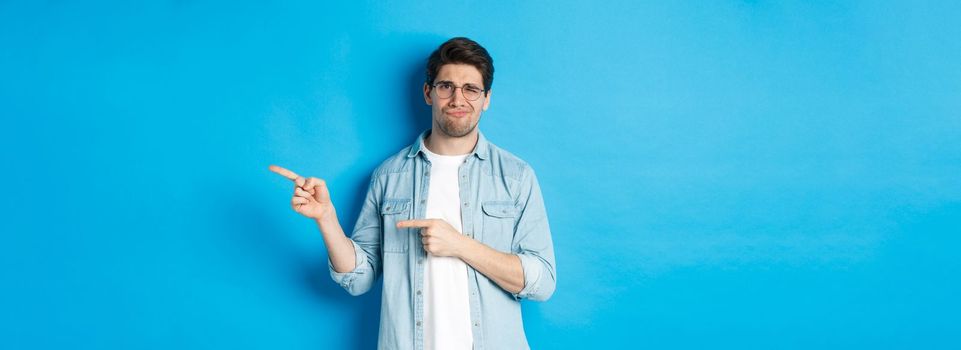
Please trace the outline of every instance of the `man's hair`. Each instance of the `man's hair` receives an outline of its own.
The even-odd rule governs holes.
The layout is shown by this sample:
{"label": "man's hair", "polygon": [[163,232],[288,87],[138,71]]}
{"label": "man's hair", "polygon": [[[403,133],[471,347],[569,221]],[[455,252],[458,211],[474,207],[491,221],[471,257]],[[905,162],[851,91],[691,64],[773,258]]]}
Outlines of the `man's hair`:
{"label": "man's hair", "polygon": [[455,37],[441,44],[428,58],[426,70],[426,83],[432,86],[441,66],[448,64],[466,64],[474,66],[481,74],[483,79],[485,94],[489,91],[492,85],[494,70],[493,61],[486,49],[476,42],[470,39],[463,37]]}

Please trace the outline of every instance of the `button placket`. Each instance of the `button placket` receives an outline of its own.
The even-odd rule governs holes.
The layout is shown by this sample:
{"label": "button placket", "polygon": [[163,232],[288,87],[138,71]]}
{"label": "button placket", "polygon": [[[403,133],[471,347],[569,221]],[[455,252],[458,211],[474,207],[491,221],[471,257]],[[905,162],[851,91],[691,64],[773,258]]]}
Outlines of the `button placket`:
{"label": "button placket", "polygon": [[[413,257],[416,261],[416,266],[414,269],[414,279],[412,288],[417,288],[415,291],[416,297],[414,301],[415,305],[414,315],[415,319],[415,342],[418,346],[422,346],[423,336],[423,295],[422,288],[424,280],[423,274],[425,254],[421,245],[420,249],[413,250]],[[426,209],[426,200],[429,187],[429,182],[431,163],[425,159],[423,174],[418,198],[414,198],[414,203],[418,203],[417,199],[419,198],[419,203],[423,205],[417,205],[416,217],[424,217]]]}

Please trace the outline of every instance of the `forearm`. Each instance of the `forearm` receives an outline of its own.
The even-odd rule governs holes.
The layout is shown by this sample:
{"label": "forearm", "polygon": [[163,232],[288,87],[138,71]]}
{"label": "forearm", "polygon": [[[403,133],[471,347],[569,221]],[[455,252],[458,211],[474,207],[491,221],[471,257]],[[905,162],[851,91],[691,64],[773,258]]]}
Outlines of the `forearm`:
{"label": "forearm", "polygon": [[321,233],[332,265],[335,271],[339,273],[351,272],[355,269],[356,261],[354,247],[349,238],[347,238],[335,215],[330,215],[331,219],[327,220],[317,220],[316,222]]}
{"label": "forearm", "polygon": [[480,242],[465,236],[465,240],[461,251],[458,257],[473,268],[496,283],[502,288],[511,293],[519,293],[524,287],[524,274],[520,259],[517,255],[500,252]]}

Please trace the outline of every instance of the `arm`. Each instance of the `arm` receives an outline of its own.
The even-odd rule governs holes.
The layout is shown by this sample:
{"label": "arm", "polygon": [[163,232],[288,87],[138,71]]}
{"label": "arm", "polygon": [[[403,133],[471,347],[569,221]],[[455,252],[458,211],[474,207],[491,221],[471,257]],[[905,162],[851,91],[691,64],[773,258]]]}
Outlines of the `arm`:
{"label": "arm", "polygon": [[457,257],[496,283],[502,288],[515,295],[523,290],[525,283],[525,277],[522,263],[518,255],[503,253],[456,231],[450,224],[441,219],[425,219],[421,220],[410,220],[397,222],[398,228],[420,228],[421,240],[426,251],[436,256],[442,256]]}
{"label": "arm", "polygon": [[322,220],[316,220],[316,224],[321,232],[328,254],[332,269],[338,273],[344,273],[349,272],[355,269],[357,263],[355,257],[356,252],[353,244],[349,238],[347,238],[335,214],[330,219]]}
{"label": "arm", "polygon": [[[339,258],[331,254],[329,264],[330,274],[333,280],[343,287],[349,293],[356,296],[365,293],[371,289],[382,270],[381,251],[382,247],[381,240],[382,225],[379,208],[380,198],[378,194],[382,193],[377,186],[381,183],[372,178],[366,196],[351,237],[347,240],[338,224],[335,228],[324,223],[318,223],[325,237],[325,242],[328,242],[327,230],[338,230],[341,236],[352,248],[354,254],[343,257],[348,268],[336,265],[342,262],[334,260]],[[339,239],[338,234],[332,234],[333,239]]]}
{"label": "arm", "polygon": [[517,299],[526,298],[541,301],[547,300],[554,292],[556,285],[554,252],[546,213],[538,184],[532,170],[527,170],[520,200],[524,202],[512,243],[513,254],[503,253],[458,232],[444,220],[436,219],[398,221],[397,228],[421,228],[422,242],[426,251],[437,256],[451,256],[459,258],[509,292]]}
{"label": "arm", "polygon": [[464,239],[461,249],[456,256],[476,270],[493,281],[505,290],[513,294],[519,293],[523,290],[525,282],[523,266],[518,255],[505,253],[496,250],[478,241],[466,236],[462,236]]}
{"label": "arm", "polygon": [[512,294],[520,292],[524,286],[524,273],[520,259],[517,255],[500,252],[480,242],[460,233],[444,220],[440,219],[403,220],[397,223],[397,228],[420,228],[421,238],[425,251],[436,256],[442,256],[457,257],[487,277]]}
{"label": "arm", "polygon": [[332,278],[352,295],[359,295],[369,290],[380,270],[380,242],[379,238],[380,220],[377,208],[377,198],[373,180],[353,234],[353,238],[347,238],[339,222],[325,181],[315,178],[304,178],[291,171],[278,166],[271,166],[270,170],[283,176],[294,182],[294,194],[291,200],[292,209],[302,215],[314,220],[321,232],[329,257],[329,267]]}
{"label": "arm", "polygon": [[517,299],[526,298],[538,301],[544,301],[550,298],[556,289],[556,267],[553,244],[545,206],[539,184],[532,169],[527,168],[523,177],[521,192],[519,198],[519,202],[523,203],[512,243],[512,250],[520,260],[524,275],[524,288],[513,296]]}

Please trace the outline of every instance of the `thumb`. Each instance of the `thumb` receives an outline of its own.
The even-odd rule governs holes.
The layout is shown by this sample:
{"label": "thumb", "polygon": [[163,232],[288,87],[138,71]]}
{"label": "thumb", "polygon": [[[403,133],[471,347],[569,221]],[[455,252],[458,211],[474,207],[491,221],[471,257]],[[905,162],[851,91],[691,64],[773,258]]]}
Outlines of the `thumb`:
{"label": "thumb", "polygon": [[330,202],[330,195],[326,183],[322,181],[318,183],[313,187],[314,193],[314,197],[317,201],[324,202]]}

